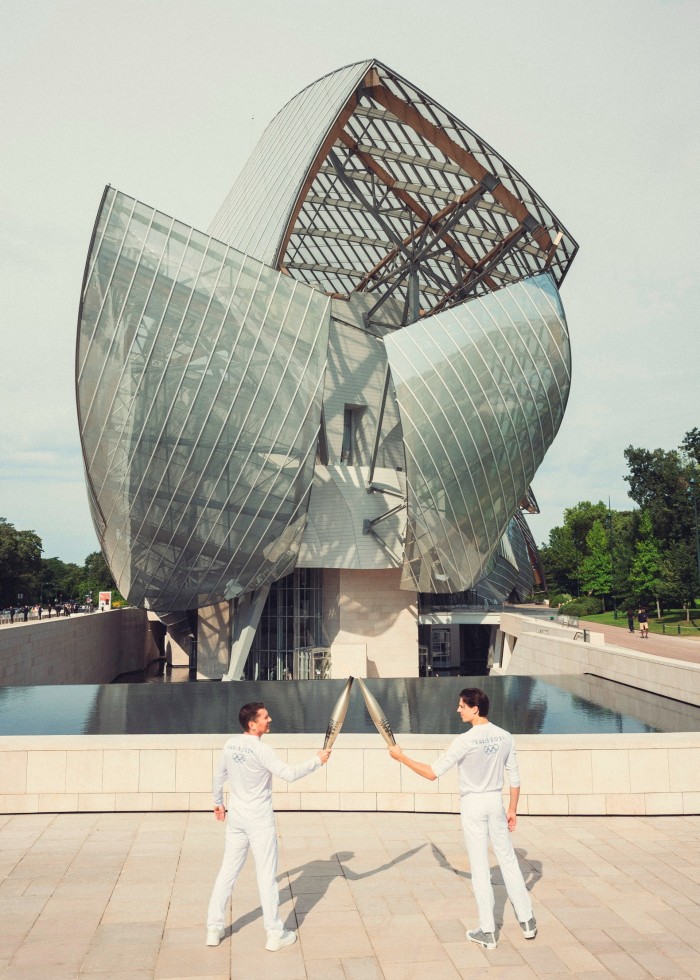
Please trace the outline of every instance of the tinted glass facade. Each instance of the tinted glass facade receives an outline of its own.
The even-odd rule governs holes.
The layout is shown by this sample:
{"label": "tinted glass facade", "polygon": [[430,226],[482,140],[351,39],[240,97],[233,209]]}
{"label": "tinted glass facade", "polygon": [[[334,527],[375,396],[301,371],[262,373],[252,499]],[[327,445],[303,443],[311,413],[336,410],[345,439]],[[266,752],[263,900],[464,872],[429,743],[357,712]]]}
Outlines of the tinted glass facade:
{"label": "tinted glass facade", "polygon": [[253,259],[110,188],[100,212],[83,295],[77,362],[80,424],[93,513],[106,556],[118,584],[132,602],[159,610],[194,608],[239,595],[280,578],[292,570],[303,533],[316,452],[328,330],[328,298]]}

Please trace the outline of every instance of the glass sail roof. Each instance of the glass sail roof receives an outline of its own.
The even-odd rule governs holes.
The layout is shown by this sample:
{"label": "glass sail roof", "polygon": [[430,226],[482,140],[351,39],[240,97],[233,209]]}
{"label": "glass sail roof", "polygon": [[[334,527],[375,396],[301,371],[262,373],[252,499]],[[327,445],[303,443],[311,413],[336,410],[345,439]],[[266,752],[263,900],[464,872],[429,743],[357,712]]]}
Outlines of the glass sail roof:
{"label": "glass sail roof", "polygon": [[[362,291],[377,299],[368,319],[400,326],[545,270],[560,285],[579,247],[553,212],[508,162],[466,125],[415,86],[378,61],[366,61],[339,70],[310,85],[291,100],[272,121],[209,231],[298,279],[339,297]],[[381,306],[387,297],[403,302],[401,322],[382,315]]]}

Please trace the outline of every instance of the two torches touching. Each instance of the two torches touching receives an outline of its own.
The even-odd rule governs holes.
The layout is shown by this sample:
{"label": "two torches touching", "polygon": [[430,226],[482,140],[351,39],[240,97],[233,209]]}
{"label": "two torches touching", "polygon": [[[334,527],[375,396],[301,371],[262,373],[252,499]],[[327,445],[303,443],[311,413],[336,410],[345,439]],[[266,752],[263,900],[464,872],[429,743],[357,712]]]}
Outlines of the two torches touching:
{"label": "two torches touching", "polygon": [[[346,715],[349,703],[351,690],[354,678],[350,676],[347,681],[345,687],[334,708],[330,718],[323,746],[324,750],[330,749],[340,731]],[[396,742],[390,726],[378,702],[367,688],[362,679],[357,677],[364,699],[367,710],[376,728],[389,746],[394,746]]]}

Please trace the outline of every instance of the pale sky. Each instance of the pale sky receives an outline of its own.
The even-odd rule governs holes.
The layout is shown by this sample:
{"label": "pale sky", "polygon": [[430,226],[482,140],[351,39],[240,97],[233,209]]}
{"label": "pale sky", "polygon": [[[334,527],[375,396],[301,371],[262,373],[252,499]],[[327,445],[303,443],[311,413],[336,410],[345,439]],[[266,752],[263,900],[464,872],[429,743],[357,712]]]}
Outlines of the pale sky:
{"label": "pale sky", "polygon": [[561,522],[563,509],[583,499],[611,499],[613,509],[631,506],[623,479],[626,445],[671,449],[700,421],[700,361],[697,221],[700,177],[697,40],[700,35],[700,2],[689,0],[312,0],[0,0],[0,287],[2,327],[0,514],[21,529],[35,530],[44,541],[44,556],[79,562],[98,547],[87,505],[74,399],[74,361],[79,292],[94,219],[106,183],[204,231],[267,123],[290,97],[320,76],[351,62],[377,57],[443,104],[506,157],[553,209],[581,246],[561,291],[573,345],[573,386],[563,426],[532,484],[543,513],[529,520],[538,544]]}

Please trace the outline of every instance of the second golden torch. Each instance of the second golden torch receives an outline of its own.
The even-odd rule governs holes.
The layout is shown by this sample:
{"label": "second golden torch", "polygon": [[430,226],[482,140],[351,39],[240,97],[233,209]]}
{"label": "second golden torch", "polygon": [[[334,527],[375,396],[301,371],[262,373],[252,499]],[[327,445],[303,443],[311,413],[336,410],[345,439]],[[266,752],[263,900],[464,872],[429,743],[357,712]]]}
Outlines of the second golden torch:
{"label": "second golden torch", "polygon": [[396,743],[392,730],[379,704],[363,682],[359,676],[357,679],[364,697],[367,709],[370,716],[377,729],[389,746],[394,746]]}
{"label": "second golden torch", "polygon": [[338,699],[330,717],[324,741],[323,750],[330,749],[340,731],[347,712],[353,680],[353,676],[350,676],[341,695]]}

